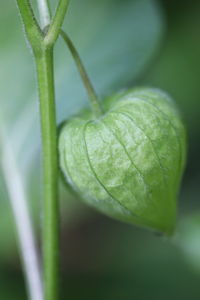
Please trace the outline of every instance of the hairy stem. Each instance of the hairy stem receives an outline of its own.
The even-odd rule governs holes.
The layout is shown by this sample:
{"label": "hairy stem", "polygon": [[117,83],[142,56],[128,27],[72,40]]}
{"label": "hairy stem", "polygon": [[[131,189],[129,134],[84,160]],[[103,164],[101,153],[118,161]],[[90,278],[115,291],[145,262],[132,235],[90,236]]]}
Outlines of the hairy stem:
{"label": "hairy stem", "polygon": [[58,293],[59,269],[59,221],[58,198],[58,167],[57,148],[56,119],[55,98],[54,83],[53,60],[53,48],[59,34],[65,16],[67,11],[68,4],[68,0],[59,0],[55,15],[51,21],[50,18],[49,4],[48,0],[38,0],[38,7],[43,26],[47,24],[46,32],[44,32],[44,28],[40,28],[36,20],[29,0],[16,0],[19,8],[26,34],[34,53],[37,69],[40,104],[41,129],[42,135],[44,186],[44,211],[43,234],[43,250],[44,290],[45,300],[55,300],[59,299]]}
{"label": "hairy stem", "polygon": [[94,116],[98,118],[98,117],[102,115],[102,111],[96,94],[94,89],[89,78],[84,66],[78,53],[70,38],[68,36],[62,29],[61,31],[61,35],[66,43],[73,57],[76,64],[81,77],[84,85],[87,91],[91,105]]}
{"label": "hairy stem", "polygon": [[40,102],[41,125],[43,149],[44,188],[44,213],[43,236],[43,249],[44,271],[44,282],[45,300],[54,300],[58,299],[59,263],[58,259],[59,249],[59,223],[58,200],[58,173],[57,150],[57,136],[55,102],[54,84],[53,65],[53,49],[45,49],[39,57],[36,57],[39,90]]}
{"label": "hairy stem", "polygon": [[44,39],[44,44],[48,47],[52,46],[56,41],[60,33],[60,30],[64,20],[64,18],[66,14],[69,2],[69,0],[60,0],[57,7],[56,12],[49,27],[48,31]]}
{"label": "hairy stem", "polygon": [[25,30],[27,39],[28,39],[34,52],[37,52],[38,48],[40,48],[41,43],[43,39],[43,35],[41,30],[34,15],[31,5],[29,0],[16,0],[20,13]]}

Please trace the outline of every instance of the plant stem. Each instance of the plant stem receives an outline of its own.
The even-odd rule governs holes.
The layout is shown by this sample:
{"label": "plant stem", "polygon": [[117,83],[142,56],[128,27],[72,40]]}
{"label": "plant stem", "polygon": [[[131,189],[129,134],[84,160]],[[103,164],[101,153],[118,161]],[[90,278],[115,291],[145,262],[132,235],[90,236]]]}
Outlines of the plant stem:
{"label": "plant stem", "polygon": [[28,39],[34,52],[38,52],[37,51],[41,44],[43,40],[43,35],[41,30],[34,15],[31,5],[29,0],[16,0],[20,13],[25,30],[27,39]]}
{"label": "plant stem", "polygon": [[49,27],[48,31],[44,39],[44,44],[48,47],[50,47],[55,44],[56,41],[60,33],[60,30],[64,20],[64,18],[66,14],[69,2],[69,0],[60,0],[57,7],[56,12]]}
{"label": "plant stem", "polygon": [[99,103],[98,98],[90,80],[84,66],[78,53],[70,38],[68,36],[63,30],[60,31],[61,35],[69,48],[70,51],[73,57],[76,64],[81,77],[88,94],[92,109],[94,116],[97,118],[102,115],[102,111]]}
{"label": "plant stem", "polygon": [[[59,221],[58,198],[58,169],[57,144],[55,98],[54,83],[53,60],[53,48],[59,34],[67,9],[69,0],[59,0],[55,15],[49,24],[47,24],[47,32],[40,28],[35,17],[29,0],[16,0],[18,5],[27,37],[33,50],[37,68],[38,85],[39,89],[40,107],[41,126],[43,150],[43,162],[44,184],[44,212],[43,235],[43,249],[44,289],[45,300],[56,300],[60,297],[58,296],[59,266]],[[48,0],[38,0],[40,16],[46,20],[42,20],[44,24],[49,23],[50,16],[49,13],[49,5]]]}
{"label": "plant stem", "polygon": [[53,66],[53,49],[45,49],[41,52],[43,53],[36,58],[40,101],[41,127],[42,132],[43,152],[44,184],[44,209],[43,244],[44,274],[44,284],[45,300],[58,300],[58,289],[59,261],[58,257],[59,251],[59,223],[58,198],[58,173],[57,150],[57,138],[56,121],[55,100]]}
{"label": "plant stem", "polygon": [[29,300],[43,300],[43,293],[41,276],[40,271],[39,257],[37,252],[34,234],[33,224],[32,224],[28,206],[27,203],[27,197],[25,189],[23,183],[23,179],[20,173],[15,156],[15,149],[13,146],[9,136],[5,129],[5,120],[3,120],[3,114],[1,114],[0,135],[3,144],[1,146],[1,167],[2,167],[8,192],[10,202],[15,223],[18,240],[23,267],[26,281],[27,289],[29,296]]}

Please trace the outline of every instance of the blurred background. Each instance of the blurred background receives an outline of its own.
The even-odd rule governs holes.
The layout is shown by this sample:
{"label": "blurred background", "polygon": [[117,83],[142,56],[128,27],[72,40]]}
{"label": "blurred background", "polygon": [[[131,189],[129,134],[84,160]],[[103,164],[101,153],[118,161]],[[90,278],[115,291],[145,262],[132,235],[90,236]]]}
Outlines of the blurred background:
{"label": "blurred background", "polygon": [[[150,232],[108,218],[87,207],[61,182],[61,235],[62,299],[146,300],[165,299],[195,300],[200,298],[200,181],[200,117],[200,2],[196,0],[187,1],[149,0],[71,0],[69,11],[64,27],[71,37],[78,49],[98,93],[102,97],[126,87],[137,85],[147,85],[159,87],[170,93],[177,103],[184,118],[188,134],[188,161],[180,193],[177,226],[177,231],[172,239],[157,236]],[[42,186],[38,105],[34,63],[25,39],[15,1],[7,0],[0,3],[0,127],[4,128],[4,134],[0,134],[0,156],[7,137],[12,148],[11,158],[17,165],[18,177],[24,189],[36,232],[39,250],[42,215],[41,210]],[[0,300],[27,299],[10,199],[8,191],[10,183],[5,179],[4,168],[0,165]],[[55,71],[58,124],[84,106],[88,105],[85,91],[70,55],[63,42],[59,40],[55,48]],[[37,15],[36,1],[31,2]],[[56,1],[52,1],[52,9],[55,5]],[[9,181],[13,181],[12,172]]]}

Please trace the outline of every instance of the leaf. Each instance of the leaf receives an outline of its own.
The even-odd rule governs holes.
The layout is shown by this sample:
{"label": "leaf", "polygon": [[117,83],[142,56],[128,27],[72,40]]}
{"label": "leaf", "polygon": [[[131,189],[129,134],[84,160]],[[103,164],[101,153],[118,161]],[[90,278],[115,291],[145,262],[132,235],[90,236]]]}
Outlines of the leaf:
{"label": "leaf", "polygon": [[[123,1],[115,0],[73,0],[71,4],[68,17],[64,27],[76,45],[95,86],[100,95],[107,94],[116,89],[124,88],[137,79],[142,73],[151,60],[158,48],[163,31],[163,22],[160,10],[156,1],[152,0],[127,0]],[[1,28],[6,28],[0,37],[1,48],[0,53],[0,63],[1,67],[0,74],[1,112],[4,116],[6,129],[13,146],[14,152],[22,174],[22,178],[26,178],[25,188],[29,190],[29,202],[38,216],[38,201],[41,197],[40,189],[41,185],[40,164],[39,156],[40,150],[39,112],[37,97],[34,63],[26,46],[20,20],[16,6],[10,0],[3,3],[4,9],[0,11],[0,22]],[[60,39],[55,50],[57,108],[58,112],[58,123],[86,104],[87,97],[71,57]],[[8,208],[4,204],[7,198],[1,197],[0,204],[0,219],[2,214],[6,217]],[[6,243],[10,248],[13,242],[11,238]]]}
{"label": "leaf", "polygon": [[[200,87],[199,83],[200,73],[200,68],[197,68],[197,63],[199,63],[200,41],[199,37],[200,33],[200,20],[199,16],[200,6],[200,2],[196,1],[192,6],[188,2],[183,5],[182,14],[178,11],[172,14],[170,22],[168,38],[166,42],[161,55],[145,78],[143,80],[144,84],[152,84],[170,92],[176,100],[182,112],[187,123],[188,131],[192,133],[192,144],[198,138],[200,133],[199,118],[200,103],[199,101]],[[175,1],[173,4],[175,10]],[[200,151],[197,150],[197,156]]]}
{"label": "leaf", "polygon": [[199,273],[200,271],[200,239],[199,235],[200,227],[200,217],[199,213],[194,213],[189,216],[185,216],[181,221],[179,224],[178,229],[178,233],[174,242],[181,252],[186,262],[190,265],[192,269]]}

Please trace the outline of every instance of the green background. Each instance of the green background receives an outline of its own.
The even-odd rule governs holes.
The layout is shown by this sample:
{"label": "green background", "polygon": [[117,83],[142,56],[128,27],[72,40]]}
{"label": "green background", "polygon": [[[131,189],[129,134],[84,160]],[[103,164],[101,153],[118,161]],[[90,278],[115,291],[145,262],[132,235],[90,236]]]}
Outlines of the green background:
{"label": "green background", "polygon": [[[61,232],[62,256],[62,299],[117,299],[121,300],[172,299],[199,299],[200,291],[200,215],[199,194],[200,162],[199,158],[200,142],[200,124],[198,115],[200,111],[200,6],[199,1],[189,1],[111,0],[72,0],[69,15],[64,25],[77,47],[93,82],[100,96],[108,95],[123,88],[136,85],[156,86],[169,92],[176,101],[184,118],[188,134],[188,162],[182,185],[179,202],[179,211],[177,231],[172,239],[156,236],[144,230],[109,219],[82,204],[76,197],[61,183],[61,200],[62,228]],[[38,247],[40,248],[39,238],[41,215],[41,170],[38,104],[33,59],[25,42],[18,11],[13,0],[0,3],[0,116],[14,149],[22,180],[28,195],[27,199],[38,235]],[[0,177],[0,299],[27,299],[15,234],[14,224],[2,171]],[[59,123],[87,104],[87,97],[69,53],[60,39],[55,50],[56,91]]]}

